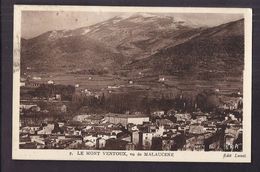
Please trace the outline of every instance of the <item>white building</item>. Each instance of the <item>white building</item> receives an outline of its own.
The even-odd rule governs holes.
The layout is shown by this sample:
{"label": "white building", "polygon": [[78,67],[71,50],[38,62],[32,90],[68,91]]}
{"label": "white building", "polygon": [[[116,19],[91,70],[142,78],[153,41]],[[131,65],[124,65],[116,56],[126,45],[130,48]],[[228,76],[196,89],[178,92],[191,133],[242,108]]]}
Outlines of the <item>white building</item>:
{"label": "white building", "polygon": [[203,134],[205,132],[204,128],[205,127],[197,124],[193,124],[195,125],[190,125],[189,133],[196,134]]}
{"label": "white building", "polygon": [[36,134],[34,133],[40,129],[40,127],[38,126],[25,126],[27,127],[23,127],[21,130],[21,133],[25,133]]}
{"label": "white building", "polygon": [[118,124],[122,124],[125,128],[127,125],[127,124],[131,123],[137,125],[143,124],[143,122],[149,122],[149,118],[148,116],[140,115],[132,115],[118,114],[114,114],[110,113],[105,116],[105,120],[109,122],[109,123]]}
{"label": "white building", "polygon": [[152,116],[155,117],[161,117],[166,113],[163,111],[156,111],[152,113]]}
{"label": "white building", "polygon": [[159,81],[158,79],[159,82],[164,82],[165,80],[165,78],[163,77],[159,77]]}
{"label": "white building", "polygon": [[102,138],[98,138],[97,141],[96,146],[98,149],[102,149],[105,148],[106,140],[107,139]]}
{"label": "white building", "polygon": [[47,84],[54,84],[54,81],[53,80],[49,80],[48,82],[47,80]]}
{"label": "white building", "polygon": [[182,114],[178,113],[174,115],[176,117],[177,121],[186,121],[191,119],[191,115],[188,113],[180,113]]}
{"label": "white building", "polygon": [[43,144],[44,145],[45,144],[44,140],[45,139],[37,135],[31,135],[30,138],[31,138],[31,142],[35,142],[39,144]]}
{"label": "white building", "polygon": [[34,76],[32,79],[35,80],[41,80],[43,78]]}
{"label": "white building", "polygon": [[47,134],[47,135],[51,134],[53,129],[54,129],[54,124],[47,124],[47,126],[43,126],[43,129],[37,132],[37,134]]}
{"label": "white building", "polygon": [[96,145],[97,144],[91,141],[86,141],[85,144],[85,146],[90,147],[95,147]]}
{"label": "white building", "polygon": [[98,137],[91,135],[87,135],[83,137],[83,141],[88,142],[86,141],[90,141],[95,144],[96,144],[96,142],[98,138]]}
{"label": "white building", "polygon": [[141,137],[142,139],[142,146],[144,150],[150,150],[150,149],[152,145],[152,140],[155,136],[156,138],[156,133],[152,132],[148,133],[142,133]]}
{"label": "white building", "polygon": [[87,89],[85,89],[84,92],[86,96],[89,96],[93,94]]}

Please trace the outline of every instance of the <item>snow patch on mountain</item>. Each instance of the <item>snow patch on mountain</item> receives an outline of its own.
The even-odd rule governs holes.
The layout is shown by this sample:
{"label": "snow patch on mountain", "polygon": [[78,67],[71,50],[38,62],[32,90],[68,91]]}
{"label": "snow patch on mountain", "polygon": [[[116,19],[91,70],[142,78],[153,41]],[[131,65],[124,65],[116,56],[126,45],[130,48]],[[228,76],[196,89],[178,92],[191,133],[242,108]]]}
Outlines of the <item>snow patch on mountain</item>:
{"label": "snow patch on mountain", "polygon": [[114,24],[118,23],[119,22],[123,20],[119,18],[117,19],[115,19],[111,22]]}
{"label": "snow patch on mountain", "polygon": [[187,18],[183,19],[183,18],[174,16],[174,21],[179,23],[183,25],[183,26],[187,26],[195,28],[203,27],[205,26],[202,26],[193,21],[189,19],[185,19]]}
{"label": "snow patch on mountain", "polygon": [[48,39],[49,40],[54,40],[61,36],[58,32],[59,31],[53,31],[49,34]]}
{"label": "snow patch on mountain", "polygon": [[88,29],[84,29],[82,33],[82,35],[85,35],[91,31],[91,29],[87,28]]}

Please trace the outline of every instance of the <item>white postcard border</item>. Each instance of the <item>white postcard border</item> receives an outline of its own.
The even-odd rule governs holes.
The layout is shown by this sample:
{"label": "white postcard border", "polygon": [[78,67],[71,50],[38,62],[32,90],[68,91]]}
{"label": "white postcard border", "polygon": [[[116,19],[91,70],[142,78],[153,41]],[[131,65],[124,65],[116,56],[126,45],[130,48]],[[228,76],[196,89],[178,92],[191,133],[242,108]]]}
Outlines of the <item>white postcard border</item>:
{"label": "white postcard border", "polygon": [[[14,37],[13,47],[14,46],[13,52],[14,60],[13,85],[13,114],[12,159],[19,160],[78,160],[101,161],[143,161],[166,162],[215,162],[238,163],[251,163],[251,104],[252,82],[252,10],[247,8],[203,8],[181,7],[127,7],[75,6],[51,6],[43,5],[39,6],[35,5],[14,5],[14,29],[13,33]],[[243,114],[243,152],[214,152],[164,151],[127,151],[89,150],[54,150],[56,149],[48,150],[38,150],[19,149],[19,116],[20,84],[20,73],[19,66],[14,66],[19,64],[20,54],[21,22],[21,11],[56,11],[58,10],[65,11],[82,11],[105,12],[153,12],[164,13],[168,12],[171,13],[207,13],[244,14],[245,28],[245,64],[243,88],[244,97],[243,98],[244,105]],[[172,153],[168,156],[159,156],[155,153]],[[232,156],[223,158],[225,154],[229,154]],[[246,155],[246,157],[235,157],[238,155]],[[145,156],[148,152],[151,155]],[[112,155],[105,155],[107,154],[114,154]]]}

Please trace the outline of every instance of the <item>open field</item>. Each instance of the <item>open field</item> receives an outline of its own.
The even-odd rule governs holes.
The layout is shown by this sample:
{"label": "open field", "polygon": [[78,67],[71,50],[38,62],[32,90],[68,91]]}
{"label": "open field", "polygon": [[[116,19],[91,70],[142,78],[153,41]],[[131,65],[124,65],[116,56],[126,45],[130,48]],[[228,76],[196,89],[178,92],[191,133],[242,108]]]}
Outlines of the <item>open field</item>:
{"label": "open field", "polygon": [[[171,97],[173,97],[182,92],[190,94],[195,94],[204,90],[219,90],[219,94],[228,94],[235,93],[239,91],[242,92],[243,83],[240,78],[234,78],[230,79],[209,81],[205,80],[196,80],[180,79],[179,77],[171,76],[147,76],[125,77],[120,77],[116,75],[90,75],[70,74],[66,74],[54,73],[47,75],[42,74],[38,75],[32,73],[31,76],[40,76],[41,80],[36,82],[47,83],[48,80],[54,80],[55,84],[70,85],[74,85],[78,84],[79,86],[78,90],[83,90],[87,89],[91,91],[99,92],[103,92],[108,91],[111,93],[133,93],[141,98],[146,96],[151,97],[160,97],[162,94]],[[158,78],[164,78],[165,80],[161,83]]]}

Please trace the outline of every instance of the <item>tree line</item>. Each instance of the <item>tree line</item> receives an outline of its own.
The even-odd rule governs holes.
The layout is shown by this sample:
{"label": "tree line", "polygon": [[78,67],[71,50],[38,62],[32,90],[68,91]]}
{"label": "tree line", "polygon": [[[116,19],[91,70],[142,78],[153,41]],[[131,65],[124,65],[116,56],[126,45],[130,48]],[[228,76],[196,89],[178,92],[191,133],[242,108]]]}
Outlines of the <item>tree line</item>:
{"label": "tree line", "polygon": [[71,85],[61,85],[45,84],[41,84],[39,87],[34,90],[30,91],[30,94],[34,97],[47,98],[53,97],[57,94],[60,94],[61,96],[61,100],[66,100],[71,101],[72,99],[72,97],[75,92],[75,87]]}
{"label": "tree line", "polygon": [[90,108],[95,110],[99,109],[103,112],[121,113],[130,112],[141,112],[145,114],[149,114],[153,111],[162,110],[166,112],[172,109],[183,112],[192,112],[199,108],[201,110],[207,112],[214,111],[212,110],[216,109],[220,102],[220,100],[215,92],[209,91],[203,91],[195,95],[184,95],[180,94],[173,98],[165,97],[163,93],[160,98],[153,98],[146,96],[141,96],[130,93],[121,93],[106,95],[103,93],[100,97],[90,96],[85,96],[81,94],[73,97],[73,103],[79,108],[83,106],[86,106]]}

